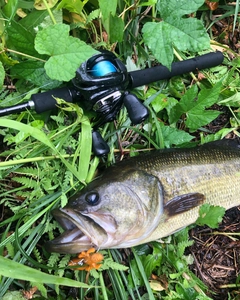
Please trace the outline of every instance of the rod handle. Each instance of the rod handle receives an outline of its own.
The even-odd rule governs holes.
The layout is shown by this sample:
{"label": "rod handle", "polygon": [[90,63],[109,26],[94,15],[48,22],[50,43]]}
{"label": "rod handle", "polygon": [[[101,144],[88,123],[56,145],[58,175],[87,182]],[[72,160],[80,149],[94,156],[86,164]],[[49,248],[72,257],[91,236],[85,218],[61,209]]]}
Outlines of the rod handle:
{"label": "rod handle", "polygon": [[193,58],[173,63],[170,70],[166,67],[162,65],[146,69],[129,72],[130,80],[130,88],[133,88],[149,84],[160,80],[169,79],[175,76],[180,75],[198,70],[214,67],[221,64],[224,58],[222,52],[218,51],[216,52],[212,52]]}

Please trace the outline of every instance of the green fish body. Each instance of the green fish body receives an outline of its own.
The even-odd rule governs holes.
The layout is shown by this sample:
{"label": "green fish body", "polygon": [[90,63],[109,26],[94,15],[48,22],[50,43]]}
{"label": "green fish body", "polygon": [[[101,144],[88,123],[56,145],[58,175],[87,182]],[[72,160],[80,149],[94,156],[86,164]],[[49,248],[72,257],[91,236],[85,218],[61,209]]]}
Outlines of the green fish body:
{"label": "green fish body", "polygon": [[53,214],[65,230],[61,236],[47,243],[46,247],[48,251],[64,253],[76,253],[95,247],[99,249],[118,248],[125,248],[145,243],[165,237],[195,222],[198,217],[199,206],[204,203],[221,206],[227,209],[240,204],[240,149],[234,144],[224,143],[210,143],[205,146],[186,149],[171,149],[159,150],[152,153],[131,158],[110,167],[98,178],[92,182],[85,188],[71,198],[65,208],[53,211]]}

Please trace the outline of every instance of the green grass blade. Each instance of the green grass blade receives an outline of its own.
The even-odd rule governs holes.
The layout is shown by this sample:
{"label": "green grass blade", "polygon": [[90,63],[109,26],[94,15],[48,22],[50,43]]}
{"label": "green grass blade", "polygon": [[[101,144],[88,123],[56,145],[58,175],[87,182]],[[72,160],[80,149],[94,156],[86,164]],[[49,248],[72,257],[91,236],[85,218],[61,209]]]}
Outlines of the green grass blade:
{"label": "green grass blade", "polygon": [[[122,280],[124,284],[127,288],[129,294],[131,298],[131,299],[135,300],[135,297],[133,291],[128,284],[127,274],[124,272],[120,270],[118,271],[121,276]],[[112,249],[111,252],[111,254],[114,260],[115,261],[119,263],[121,263],[123,259],[118,256],[122,256],[121,255],[118,250]]]}
{"label": "green grass blade", "polygon": [[[52,206],[54,206],[58,199],[57,199],[60,193],[57,193],[48,198],[51,198],[52,200],[51,204],[44,209],[43,209],[38,213],[37,213],[23,225],[19,228],[18,237],[22,236],[36,221],[48,211],[49,211]],[[3,241],[0,244],[0,249],[6,245],[8,243],[12,243],[15,239],[15,234],[13,233]]]}
{"label": "green grass blade", "polygon": [[105,287],[103,276],[101,271],[100,273],[100,278],[99,276],[100,283],[102,290],[103,298],[104,300],[108,300],[107,292],[106,289],[106,285]]}
{"label": "green grass blade", "polygon": [[0,119],[0,126],[11,128],[30,135],[41,142],[49,147],[55,151],[55,148],[49,139],[44,132],[37,128],[22,123],[17,121],[6,119]]}
{"label": "green grass blade", "polygon": [[152,290],[149,284],[148,278],[146,276],[146,272],[145,274],[144,268],[141,261],[136,252],[134,248],[132,248],[132,251],[134,255],[137,265],[144,282],[146,288],[148,293],[149,299],[150,300],[155,300],[155,298],[153,294]]}
{"label": "green grass blade", "polygon": [[81,180],[77,171],[59,152],[54,146],[53,144],[44,132],[37,128],[22,123],[17,121],[5,119],[0,119],[0,126],[7,127],[17,130],[24,133],[28,134],[34,138],[47,146],[52,149],[54,153],[56,153],[68,169],[68,170],[74,174],[79,181],[81,181]]}
{"label": "green grass blade", "polygon": [[89,288],[90,286],[84,283],[76,281],[71,279],[58,277],[59,276],[50,275],[21,264],[14,261],[8,259],[4,257],[0,257],[0,263],[1,267],[0,271],[0,275],[7,277],[33,282],[36,282],[44,284],[54,284],[67,286],[74,287],[85,288]]}
{"label": "green grass blade", "polygon": [[122,281],[118,270],[113,270],[109,269],[108,272],[108,274],[112,284],[112,286],[116,300],[123,300],[127,299],[127,295]]}
{"label": "green grass blade", "polygon": [[89,168],[91,155],[92,149],[92,133],[91,126],[89,120],[84,118],[84,120],[82,120],[81,142],[80,143],[81,148],[80,150],[79,165],[78,169],[79,175],[80,180],[85,181],[87,177]]}

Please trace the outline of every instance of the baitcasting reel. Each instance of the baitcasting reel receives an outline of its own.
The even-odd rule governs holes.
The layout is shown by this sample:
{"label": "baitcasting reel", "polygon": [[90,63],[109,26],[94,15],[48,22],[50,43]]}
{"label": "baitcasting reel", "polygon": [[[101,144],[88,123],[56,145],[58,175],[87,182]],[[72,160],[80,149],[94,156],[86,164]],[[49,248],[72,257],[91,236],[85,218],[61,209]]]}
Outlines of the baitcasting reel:
{"label": "baitcasting reel", "polygon": [[[126,91],[129,85],[129,78],[127,70],[125,66],[112,52],[105,51],[94,56],[80,65],[76,72],[76,75],[72,82],[75,88],[80,91],[83,97],[85,106],[88,110],[92,110],[96,112],[98,117],[98,122],[96,126],[97,127],[114,120],[122,106],[125,105],[130,119],[134,125],[143,122],[148,116],[148,110],[139,100],[136,96]],[[102,155],[109,152],[109,146],[103,141],[101,142],[101,137],[95,129],[93,132],[93,149],[96,155]]]}
{"label": "baitcasting reel", "polygon": [[81,64],[81,65],[76,72],[76,76],[72,82],[76,89],[81,91],[86,105],[89,110],[93,109],[99,116],[101,125],[104,123],[114,120],[123,103],[126,106],[129,116],[133,124],[137,124],[145,120],[148,116],[148,109],[139,101],[137,97],[131,94],[126,91],[129,85],[129,77],[125,65],[110,52],[105,51],[100,54],[95,55],[87,61]]}
{"label": "baitcasting reel", "polygon": [[128,92],[128,90],[157,81],[197,70],[214,67],[222,63],[224,55],[220,52],[214,52],[210,53],[183,61],[173,63],[170,70],[163,66],[158,66],[151,68],[132,72],[128,72],[124,64],[112,53],[108,51],[103,51],[98,54],[93,56],[88,60],[80,65],[76,72],[76,76],[72,81],[71,87],[66,87],[54,89],[49,91],[32,95],[31,100],[22,104],[0,109],[0,117],[14,113],[18,113],[30,109],[34,109],[38,114],[55,108],[57,104],[55,98],[61,98],[68,102],[82,102],[86,109],[95,111],[97,115],[97,120],[96,125],[93,129],[93,151],[95,155],[100,156],[109,153],[109,146],[103,139],[97,130],[100,126],[115,119],[120,109],[124,105],[133,124],[138,124],[144,121],[148,116],[148,110],[135,95]]}

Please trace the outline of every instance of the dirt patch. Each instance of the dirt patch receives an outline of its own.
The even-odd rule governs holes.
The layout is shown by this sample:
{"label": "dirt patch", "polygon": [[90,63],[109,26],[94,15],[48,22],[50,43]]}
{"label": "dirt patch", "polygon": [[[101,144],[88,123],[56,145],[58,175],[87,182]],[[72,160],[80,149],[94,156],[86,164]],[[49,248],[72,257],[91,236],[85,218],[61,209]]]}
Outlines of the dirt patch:
{"label": "dirt patch", "polygon": [[227,211],[222,223],[217,230],[213,230],[207,227],[197,227],[191,230],[190,237],[196,242],[189,249],[194,258],[194,263],[191,267],[191,269],[195,274],[198,277],[205,283],[214,294],[209,293],[209,296],[215,300],[225,300],[229,299],[229,294],[231,295],[231,299],[240,299],[240,287],[235,286],[240,272],[240,242],[239,238],[240,232],[240,207],[236,207]]}

